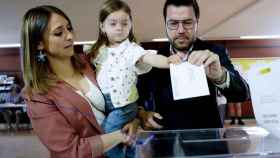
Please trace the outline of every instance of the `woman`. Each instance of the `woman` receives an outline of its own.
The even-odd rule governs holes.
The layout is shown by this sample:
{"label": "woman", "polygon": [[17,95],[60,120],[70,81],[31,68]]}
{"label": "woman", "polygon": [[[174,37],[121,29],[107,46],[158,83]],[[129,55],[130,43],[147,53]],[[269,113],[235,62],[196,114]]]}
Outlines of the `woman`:
{"label": "woman", "polygon": [[[27,11],[23,19],[22,34],[21,38],[23,75],[24,77],[25,87],[23,92],[25,100],[28,106],[27,111],[35,132],[41,141],[48,149],[52,158],[82,158],[103,157],[103,153],[119,143],[130,143],[129,137],[119,130],[108,134],[104,134],[100,126],[104,118],[103,109],[104,111],[104,100],[96,84],[95,75],[88,63],[87,58],[74,52],[73,40],[74,36],[72,25],[70,19],[62,11],[55,7],[51,6],[40,6]],[[131,124],[127,124],[122,130],[131,135],[136,129],[138,123],[136,119]]]}

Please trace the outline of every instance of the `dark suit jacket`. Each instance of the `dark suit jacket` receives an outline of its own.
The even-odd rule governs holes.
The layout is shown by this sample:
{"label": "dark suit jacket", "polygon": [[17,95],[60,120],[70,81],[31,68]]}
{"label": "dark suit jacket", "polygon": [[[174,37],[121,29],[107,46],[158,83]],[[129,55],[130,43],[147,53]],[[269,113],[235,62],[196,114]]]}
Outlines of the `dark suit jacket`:
{"label": "dark suit jacket", "polygon": [[[223,127],[219,114],[216,100],[217,92],[217,87],[208,79],[210,95],[188,99],[176,100],[178,101],[173,100],[170,75],[169,69],[163,69],[153,68],[149,73],[139,76],[138,86],[139,94],[139,105],[143,105],[150,110],[158,112],[162,115],[164,119],[161,122],[165,129],[181,129],[204,128],[218,128]],[[197,39],[194,44],[193,50],[205,50],[207,49],[219,55],[221,64],[223,66],[230,72],[230,88],[220,89],[221,93],[226,97],[229,102],[239,102],[247,100],[249,97],[249,88],[246,82],[234,68],[224,47],[219,46],[207,43],[198,39]],[[168,44],[167,46],[159,50],[158,54],[161,54],[165,56],[170,56],[170,47]]]}
{"label": "dark suit jacket", "polygon": [[[103,132],[100,126],[99,126],[88,102],[82,97],[68,84],[63,81],[59,81],[56,85],[49,89],[47,94],[34,93],[30,99],[25,94],[25,99],[30,119],[35,132],[41,141],[48,149],[52,158],[82,158],[103,157],[104,150],[103,147],[103,143],[100,137]],[[83,72],[96,86],[95,74],[90,67],[88,63]]]}

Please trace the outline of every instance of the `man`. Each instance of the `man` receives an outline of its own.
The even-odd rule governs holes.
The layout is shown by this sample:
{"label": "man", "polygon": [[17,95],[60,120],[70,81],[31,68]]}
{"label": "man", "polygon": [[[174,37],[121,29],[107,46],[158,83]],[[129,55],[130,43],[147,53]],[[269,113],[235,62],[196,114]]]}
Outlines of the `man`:
{"label": "man", "polygon": [[[223,127],[219,112],[216,98],[218,89],[229,101],[243,101],[249,98],[249,89],[247,84],[234,68],[228,56],[226,49],[220,46],[212,45],[197,38],[197,31],[200,13],[198,3],[194,0],[166,0],[163,11],[164,15],[166,33],[170,43],[165,47],[160,49],[158,53],[165,56],[169,56],[174,53],[178,54],[183,60],[195,65],[204,65],[208,83],[210,95],[188,99],[176,100],[173,99],[171,82],[169,70],[153,68],[150,72],[139,77],[138,87],[139,91],[139,105],[147,105],[151,107],[154,112],[149,111],[139,107],[139,117],[142,121],[145,129],[163,129],[167,130],[184,129],[217,128]],[[185,155],[192,156],[226,154],[229,152],[225,142],[198,142],[194,144],[190,143],[183,143],[191,140],[220,139],[219,131],[213,130],[206,133],[188,132],[179,135],[180,143]],[[175,156],[177,146],[173,144],[178,138],[163,134],[156,136],[156,140],[151,142],[152,147],[155,151],[152,157],[168,157]],[[185,89],[191,91],[187,86]]]}
{"label": "man", "polygon": [[[165,56],[169,56],[174,53],[177,53],[183,60],[195,65],[204,65],[207,77],[209,87],[210,95],[188,99],[176,100],[173,99],[170,76],[170,70],[153,68],[149,73],[139,77],[139,105],[144,105],[148,102],[153,103],[152,107],[155,112],[150,112],[141,107],[139,111],[139,116],[144,123],[144,127],[150,129],[167,129],[171,130],[176,129],[220,128],[223,127],[219,113],[216,99],[218,90],[226,97],[229,102],[235,102],[244,101],[249,98],[249,89],[246,82],[233,67],[225,48],[210,44],[197,38],[197,31],[200,13],[198,3],[194,0],[167,0],[165,3],[163,12],[164,16],[166,33],[170,43],[165,47],[160,49],[158,53]],[[185,89],[191,91],[188,87]]]}

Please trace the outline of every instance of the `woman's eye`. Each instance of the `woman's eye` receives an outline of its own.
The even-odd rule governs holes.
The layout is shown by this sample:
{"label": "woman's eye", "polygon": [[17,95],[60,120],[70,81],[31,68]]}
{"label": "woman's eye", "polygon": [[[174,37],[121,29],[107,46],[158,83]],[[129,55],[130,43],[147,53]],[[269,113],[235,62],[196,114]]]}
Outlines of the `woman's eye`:
{"label": "woman's eye", "polygon": [[61,36],[62,34],[62,32],[57,32],[53,34],[56,36]]}
{"label": "woman's eye", "polygon": [[66,28],[68,29],[68,31],[72,32],[73,30],[73,28],[71,27]]}

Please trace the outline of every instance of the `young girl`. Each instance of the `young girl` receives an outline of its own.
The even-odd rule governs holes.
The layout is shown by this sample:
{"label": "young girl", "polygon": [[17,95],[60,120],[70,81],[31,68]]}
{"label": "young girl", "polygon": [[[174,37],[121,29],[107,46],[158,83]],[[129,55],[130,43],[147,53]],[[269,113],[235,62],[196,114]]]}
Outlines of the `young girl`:
{"label": "young girl", "polygon": [[[153,51],[147,51],[135,43],[135,38],[132,29],[132,20],[131,11],[128,5],[124,2],[120,0],[109,0],[104,3],[99,15],[99,36],[97,41],[93,47],[90,55],[92,59],[92,63],[96,67],[97,73],[97,81],[105,98],[105,109],[107,116],[103,123],[103,127],[106,133],[122,128],[124,124],[135,118],[137,113],[137,106],[136,102],[138,98],[138,94],[136,86],[137,79],[137,75],[140,74],[146,73],[151,70],[152,66],[160,68],[169,68],[169,63],[178,63],[181,61],[179,56],[174,55],[169,57],[168,58],[160,55],[156,55]],[[107,154],[108,157],[133,157],[134,155],[132,147],[127,147],[125,153],[122,145],[110,150]]]}

